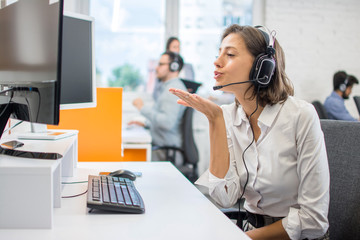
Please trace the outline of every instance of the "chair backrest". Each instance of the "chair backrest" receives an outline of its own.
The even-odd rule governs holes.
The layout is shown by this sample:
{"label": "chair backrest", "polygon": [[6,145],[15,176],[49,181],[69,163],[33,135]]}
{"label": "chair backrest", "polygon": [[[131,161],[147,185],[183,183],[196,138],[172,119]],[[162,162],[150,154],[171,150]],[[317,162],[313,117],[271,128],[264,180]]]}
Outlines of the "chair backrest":
{"label": "chair backrest", "polygon": [[192,122],[193,118],[193,108],[187,107],[184,112],[182,122],[183,143],[184,157],[185,164],[187,163],[195,165],[197,164],[199,160],[199,156],[197,147],[194,139],[193,132],[193,126]]}
{"label": "chair backrest", "polygon": [[360,115],[360,96],[354,96],[353,98],[354,100],[359,113]]}
{"label": "chair backrest", "polygon": [[321,120],[321,126],[324,133],[325,141],[329,163],[330,175],[330,207],[329,211],[330,235],[330,239],[360,239],[360,146],[360,122],[355,122],[331,120]]}
{"label": "chair backrest", "polygon": [[184,84],[188,91],[188,92],[192,93],[196,93],[197,90],[202,84],[198,82],[188,80],[184,79],[181,79],[181,80]]}
{"label": "chair backrest", "polygon": [[312,103],[316,110],[320,119],[328,119],[328,115],[325,108],[321,102],[316,100],[317,101],[313,101]]}

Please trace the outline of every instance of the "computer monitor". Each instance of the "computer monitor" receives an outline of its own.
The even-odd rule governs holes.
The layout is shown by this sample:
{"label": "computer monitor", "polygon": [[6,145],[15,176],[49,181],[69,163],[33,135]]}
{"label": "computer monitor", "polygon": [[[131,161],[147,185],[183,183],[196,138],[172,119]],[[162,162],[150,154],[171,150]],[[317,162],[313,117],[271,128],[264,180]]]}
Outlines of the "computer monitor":
{"label": "computer monitor", "polygon": [[74,13],[64,12],[63,21],[62,61],[61,66],[62,70],[61,77],[60,109],[72,109],[96,107],[96,74],[94,56],[94,19],[90,16]]}
{"label": "computer monitor", "polygon": [[[56,2],[50,0],[20,0],[0,9],[0,27],[1,31],[0,38],[0,136],[1,136],[8,121],[9,117],[34,123],[50,124],[57,125],[59,121],[61,65],[62,29],[63,15],[63,0]],[[17,151],[0,148],[0,153],[17,156]],[[44,158],[57,157],[59,156],[47,156],[43,155]],[[40,157],[33,153],[28,156]],[[28,155],[21,152],[22,158]]]}

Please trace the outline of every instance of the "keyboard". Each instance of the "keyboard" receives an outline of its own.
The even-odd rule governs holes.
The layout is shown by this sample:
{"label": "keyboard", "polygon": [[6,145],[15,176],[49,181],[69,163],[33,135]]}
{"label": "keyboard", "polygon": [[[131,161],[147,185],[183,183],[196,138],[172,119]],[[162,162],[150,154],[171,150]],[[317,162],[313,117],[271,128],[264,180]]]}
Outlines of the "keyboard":
{"label": "keyboard", "polygon": [[126,178],[122,178],[103,175],[88,175],[88,182],[87,207],[91,209],[97,209],[104,210],[121,212],[126,213],[144,213],[145,211],[144,203],[141,196],[135,187],[134,182]]}

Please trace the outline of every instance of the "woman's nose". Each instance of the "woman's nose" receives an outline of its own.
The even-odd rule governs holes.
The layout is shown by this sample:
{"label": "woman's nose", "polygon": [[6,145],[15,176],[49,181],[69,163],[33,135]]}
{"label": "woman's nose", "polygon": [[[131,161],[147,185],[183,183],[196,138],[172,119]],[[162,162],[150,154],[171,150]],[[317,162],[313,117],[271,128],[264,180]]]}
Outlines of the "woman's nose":
{"label": "woman's nose", "polygon": [[216,56],[216,58],[214,62],[215,67],[221,67],[221,60],[219,56]]}

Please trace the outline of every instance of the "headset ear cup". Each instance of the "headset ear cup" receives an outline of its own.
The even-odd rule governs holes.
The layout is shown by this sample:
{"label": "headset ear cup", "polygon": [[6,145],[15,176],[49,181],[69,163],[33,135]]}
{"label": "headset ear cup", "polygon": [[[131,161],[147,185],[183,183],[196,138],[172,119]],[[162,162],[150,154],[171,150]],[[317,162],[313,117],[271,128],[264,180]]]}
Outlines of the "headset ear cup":
{"label": "headset ear cup", "polygon": [[[257,64],[259,60],[259,58],[264,54],[259,54],[255,59],[253,63],[252,67],[250,71],[249,78],[251,80],[255,80],[256,78],[256,71],[257,73],[256,69],[258,64]],[[253,81],[254,84],[257,84],[255,83],[257,82]]]}
{"label": "headset ear cup", "polygon": [[346,88],[346,86],[343,82],[341,85],[340,83],[339,89],[341,92],[345,92]]}
{"label": "headset ear cup", "polygon": [[179,63],[175,61],[171,62],[169,66],[170,66],[170,71],[173,72],[178,71],[179,67]]}
{"label": "headset ear cup", "polygon": [[257,80],[252,82],[257,88],[260,84],[260,87],[266,87],[270,84],[271,80],[272,77],[275,70],[276,62],[275,64],[275,59],[272,57],[270,57],[266,54],[259,54],[256,58],[253,65],[249,76],[251,81],[252,80]]}

